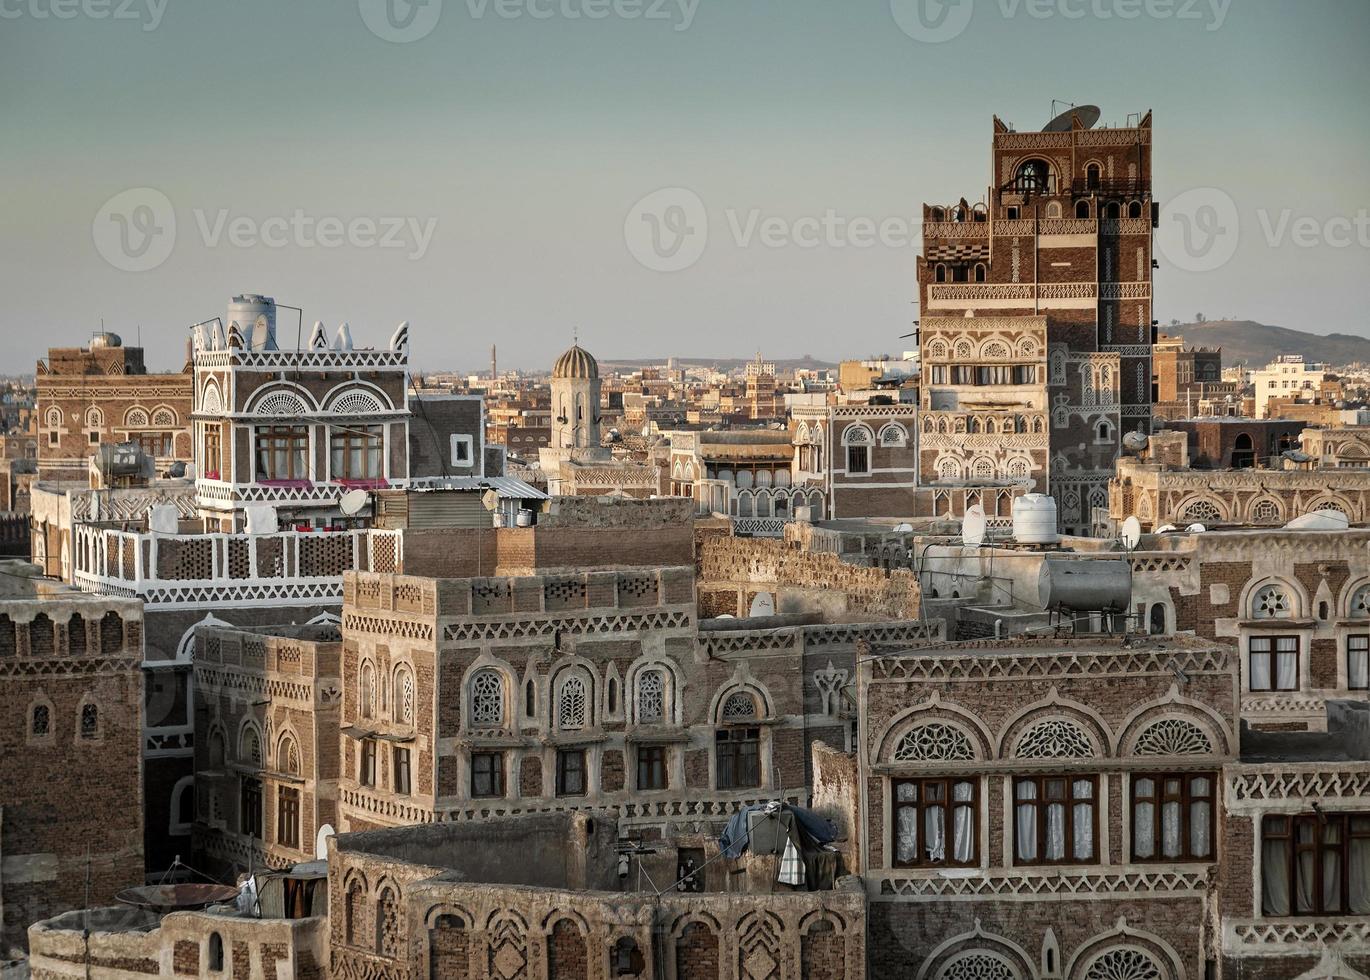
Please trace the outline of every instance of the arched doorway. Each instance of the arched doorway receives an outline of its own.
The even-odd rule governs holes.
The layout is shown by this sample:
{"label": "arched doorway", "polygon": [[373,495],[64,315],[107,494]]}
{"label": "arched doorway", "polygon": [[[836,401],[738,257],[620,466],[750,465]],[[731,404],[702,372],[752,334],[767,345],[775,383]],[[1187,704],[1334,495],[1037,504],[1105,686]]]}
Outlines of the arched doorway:
{"label": "arched doorway", "polygon": [[1233,469],[1250,468],[1255,465],[1255,456],[1253,440],[1249,434],[1243,433],[1237,436],[1233,444],[1231,459],[1231,465]]}

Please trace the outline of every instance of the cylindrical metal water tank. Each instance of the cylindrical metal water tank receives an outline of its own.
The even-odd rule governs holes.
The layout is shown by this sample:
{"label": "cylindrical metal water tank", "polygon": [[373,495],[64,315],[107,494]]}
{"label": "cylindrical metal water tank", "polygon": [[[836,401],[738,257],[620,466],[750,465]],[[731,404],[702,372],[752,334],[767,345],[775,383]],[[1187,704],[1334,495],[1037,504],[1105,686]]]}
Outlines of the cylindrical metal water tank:
{"label": "cylindrical metal water tank", "polygon": [[1057,528],[1057,510],[1054,498],[1040,493],[1030,493],[1014,498],[1012,509],[1013,536],[1016,542],[1031,544],[1054,544],[1059,542],[1060,538]]}
{"label": "cylindrical metal water tank", "polygon": [[1129,562],[1121,559],[1048,559],[1042,562],[1038,578],[1039,603],[1043,609],[1063,608],[1079,612],[1103,612],[1120,613],[1130,608],[1132,589],[1132,570]]}

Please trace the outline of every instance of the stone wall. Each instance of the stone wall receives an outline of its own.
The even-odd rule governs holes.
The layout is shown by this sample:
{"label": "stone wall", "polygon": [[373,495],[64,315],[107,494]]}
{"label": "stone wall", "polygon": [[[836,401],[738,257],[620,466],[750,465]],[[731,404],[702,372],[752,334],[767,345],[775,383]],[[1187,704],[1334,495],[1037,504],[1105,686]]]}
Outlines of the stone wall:
{"label": "stone wall", "polygon": [[[755,596],[766,591],[776,598],[776,613],[821,611],[829,621],[867,621],[887,619],[918,619],[921,593],[915,576],[903,568],[890,571],[847,564],[835,555],[804,552],[783,541],[718,537],[703,541],[699,563],[701,604],[709,604],[711,614],[746,615]],[[735,597],[733,608],[725,608],[729,593]]]}

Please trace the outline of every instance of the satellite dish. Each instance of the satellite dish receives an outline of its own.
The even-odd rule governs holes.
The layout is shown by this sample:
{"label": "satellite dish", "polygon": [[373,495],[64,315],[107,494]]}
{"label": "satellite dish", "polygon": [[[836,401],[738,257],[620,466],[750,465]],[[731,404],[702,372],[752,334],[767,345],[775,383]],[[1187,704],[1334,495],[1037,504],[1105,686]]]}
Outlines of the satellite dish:
{"label": "satellite dish", "polygon": [[1070,108],[1056,116],[1043,128],[1042,132],[1070,132],[1073,128],[1073,117],[1078,116],[1084,129],[1090,129],[1097,123],[1101,115],[1101,110],[1096,105],[1083,105]]}
{"label": "satellite dish", "polygon": [[892,533],[909,533],[913,531],[913,526],[909,523],[899,523],[892,528]]}
{"label": "satellite dish", "polygon": [[1126,550],[1131,551],[1137,547],[1141,536],[1141,527],[1140,522],[1136,516],[1129,516],[1123,523],[1121,538]]}
{"label": "satellite dish", "polygon": [[368,503],[368,493],[361,489],[353,489],[343,494],[338,505],[343,514],[350,517],[360,512]]}
{"label": "satellite dish", "polygon": [[1175,525],[1171,524],[1165,524],[1155,529],[1155,533],[1160,534],[1176,531],[1177,529]]}
{"label": "satellite dish", "polygon": [[963,543],[972,547],[978,547],[982,544],[986,530],[986,518],[982,506],[978,504],[967,507],[962,524],[962,535]]}
{"label": "satellite dish", "polygon": [[1207,531],[1206,526],[1200,523],[1189,524],[1185,529],[1187,533],[1202,533]]}
{"label": "satellite dish", "polygon": [[1130,431],[1125,433],[1122,440],[1125,448],[1135,452],[1139,452],[1146,449],[1149,443],[1149,437],[1145,434],[1134,431]]}
{"label": "satellite dish", "polygon": [[493,489],[488,489],[482,495],[482,503],[486,510],[491,511],[495,511],[499,505],[499,494]]}
{"label": "satellite dish", "polygon": [[315,848],[317,860],[326,860],[328,856],[327,849],[327,839],[335,835],[333,827],[329,824],[325,823],[319,829],[316,835],[316,846]]}

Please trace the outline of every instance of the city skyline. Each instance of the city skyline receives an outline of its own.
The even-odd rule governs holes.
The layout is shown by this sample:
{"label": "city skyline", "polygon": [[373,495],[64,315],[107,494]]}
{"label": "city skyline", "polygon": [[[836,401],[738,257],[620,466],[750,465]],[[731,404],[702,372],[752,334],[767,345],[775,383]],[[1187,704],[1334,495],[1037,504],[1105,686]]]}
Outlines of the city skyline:
{"label": "city skyline", "polygon": [[[143,4],[119,8],[141,20],[78,9],[66,20],[33,3],[3,21],[5,109],[23,138],[0,147],[6,212],[26,236],[7,236],[3,261],[11,342],[0,371],[26,372],[50,343],[81,344],[103,324],[132,343],[140,329],[152,365],[175,368],[190,323],[215,313],[220,295],[255,291],[304,308],[304,326],[349,322],[360,343],[379,342],[403,319],[414,323],[417,363],[454,371],[483,365],[492,338],[510,367],[542,366],[578,325],[584,344],[616,358],[666,357],[671,349],[726,357],[811,355],[829,361],[898,349],[917,312],[914,272],[922,204],[981,198],[990,176],[983,149],[994,114],[1026,131],[1045,125],[1056,97],[1103,107],[1102,127],[1152,109],[1158,124],[1156,200],[1185,210],[1193,233],[1216,233],[1222,246],[1193,262],[1167,248],[1167,224],[1159,230],[1155,316],[1163,322],[1214,309],[1309,332],[1366,335],[1366,224],[1358,163],[1370,147],[1362,104],[1370,73],[1355,50],[1370,13],[1358,3],[1137,5],[1009,2],[931,5],[927,19],[901,0],[849,8],[644,4],[638,17],[590,4],[447,3],[416,9],[413,41],[391,36],[366,0],[334,10],[257,8],[248,14]],[[667,221],[703,213],[707,243],[693,239],[671,272],[638,253],[644,236],[700,226]],[[120,245],[160,226],[164,199],[176,221],[172,247],[119,257]],[[998,51],[968,76],[965,58],[979,49]],[[643,200],[668,189],[656,216],[642,214]],[[1316,159],[1318,179],[1290,179]],[[1238,235],[1228,235],[1227,202],[1236,210]]]}

